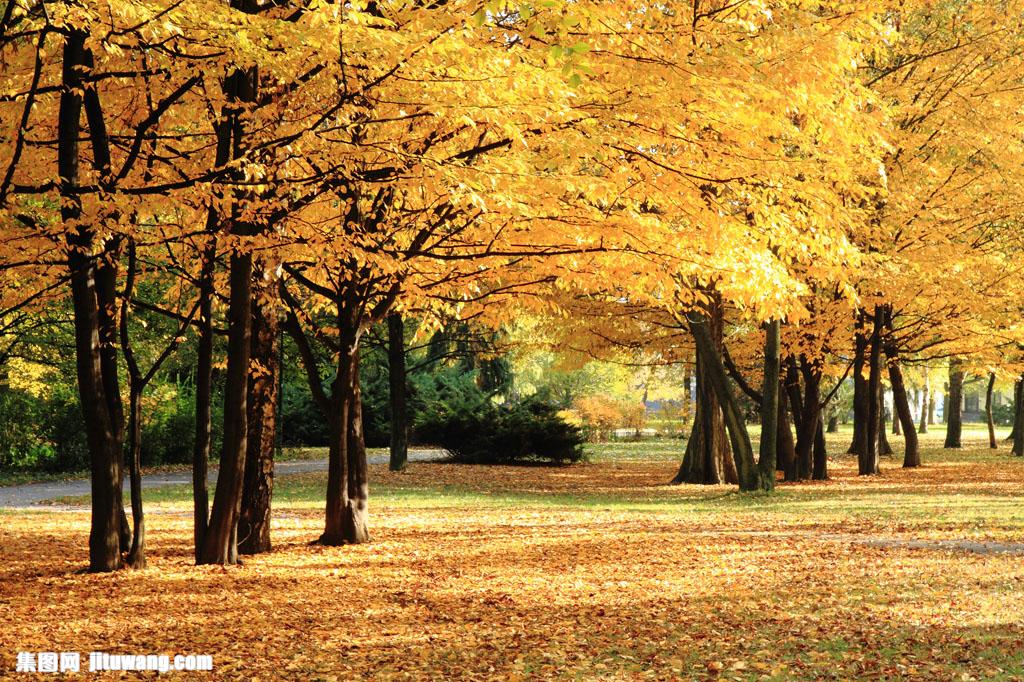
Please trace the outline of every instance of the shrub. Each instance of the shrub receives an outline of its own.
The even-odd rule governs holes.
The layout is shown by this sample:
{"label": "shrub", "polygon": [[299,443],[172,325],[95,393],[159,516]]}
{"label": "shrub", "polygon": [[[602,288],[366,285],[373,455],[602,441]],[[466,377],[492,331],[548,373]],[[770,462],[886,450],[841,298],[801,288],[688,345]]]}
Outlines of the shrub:
{"label": "shrub", "polygon": [[[164,464],[187,464],[192,462],[195,433],[195,394],[194,387],[187,385],[166,384],[153,386],[143,403],[143,423],[140,459],[144,466]],[[211,431],[211,452],[215,458],[219,453],[223,423],[223,401],[216,390],[212,404]]]}
{"label": "shrub", "polygon": [[490,400],[471,405],[468,401],[454,408],[442,403],[436,409],[422,415],[416,429],[420,439],[435,443],[449,452],[453,461],[471,464],[515,464],[538,463],[563,464],[583,460],[583,437],[580,429],[562,419],[555,407],[535,398],[509,405],[495,405]]}
{"label": "shrub", "polygon": [[1012,401],[993,406],[993,419],[996,424],[1007,426],[1012,425],[1014,420],[1014,405]]}
{"label": "shrub", "polygon": [[53,459],[40,463],[41,467],[51,471],[61,472],[87,470],[90,466],[90,457],[85,435],[84,421],[77,391],[74,387],[57,387],[50,399],[44,403],[41,431],[53,448]]}
{"label": "shrub", "polygon": [[45,402],[25,391],[3,387],[0,391],[0,467],[11,469],[37,469],[49,465],[56,457],[55,449],[40,426],[45,408]]}
{"label": "shrub", "polygon": [[315,403],[307,386],[300,382],[285,382],[283,386],[279,416],[279,426],[282,430],[282,440],[284,445],[318,447],[326,446],[330,440],[326,421],[320,409]]}
{"label": "shrub", "polygon": [[615,398],[607,395],[594,395],[577,399],[573,404],[571,412],[581,425],[584,434],[590,442],[608,440],[616,429],[624,428],[641,429],[645,425],[646,411],[643,403]]}

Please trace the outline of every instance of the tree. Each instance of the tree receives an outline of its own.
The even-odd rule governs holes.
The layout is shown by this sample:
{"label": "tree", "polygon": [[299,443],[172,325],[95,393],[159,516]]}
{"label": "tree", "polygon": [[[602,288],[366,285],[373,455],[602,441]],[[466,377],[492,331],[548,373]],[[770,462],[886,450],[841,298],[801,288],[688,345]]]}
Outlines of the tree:
{"label": "tree", "polygon": [[396,312],[390,314],[387,319],[388,335],[387,341],[389,388],[389,395],[391,411],[391,423],[389,469],[393,471],[399,471],[405,468],[408,460],[409,427],[407,377],[405,354],[404,322],[401,313]]}
{"label": "tree", "polygon": [[944,444],[944,448],[961,448],[962,419],[964,372],[959,361],[955,358],[950,362],[949,369],[948,396],[944,409],[947,425],[946,435]]}

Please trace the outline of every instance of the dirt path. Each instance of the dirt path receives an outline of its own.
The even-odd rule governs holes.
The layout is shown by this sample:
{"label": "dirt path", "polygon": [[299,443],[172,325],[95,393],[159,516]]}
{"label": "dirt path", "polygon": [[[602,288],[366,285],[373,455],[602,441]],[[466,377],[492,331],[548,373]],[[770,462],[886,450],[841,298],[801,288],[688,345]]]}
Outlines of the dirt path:
{"label": "dirt path", "polygon": [[1024,555],[1024,543],[1012,543],[993,541],[983,541],[960,539],[939,539],[925,540],[884,537],[877,536],[831,535],[827,534],[820,536],[824,539],[836,541],[856,543],[876,547],[968,552],[978,554],[1001,554]]}
{"label": "dirt path", "polygon": [[[27,507],[58,498],[85,496],[90,495],[90,483],[88,479],[57,481],[0,487],[0,508],[10,508]],[[280,462],[275,465],[275,475],[281,475],[327,471],[327,459],[321,460],[300,460]],[[143,488],[147,489],[191,482],[191,472],[180,472],[147,474],[143,476]],[[446,457],[443,450],[410,450],[409,455],[410,461],[431,461]],[[387,455],[369,455],[368,462],[372,464],[382,464],[388,461]],[[209,476],[211,487],[215,484],[217,469],[211,469]],[[125,479],[125,490],[129,482]]]}

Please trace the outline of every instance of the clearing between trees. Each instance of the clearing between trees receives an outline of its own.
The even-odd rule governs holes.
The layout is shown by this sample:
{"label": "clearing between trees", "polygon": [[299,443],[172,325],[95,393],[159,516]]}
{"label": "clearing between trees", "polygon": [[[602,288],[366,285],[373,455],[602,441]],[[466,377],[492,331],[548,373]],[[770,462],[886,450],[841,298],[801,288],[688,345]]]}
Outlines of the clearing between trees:
{"label": "clearing between trees", "polygon": [[681,445],[677,440],[590,446],[590,463],[561,467],[489,467],[413,462],[405,473],[390,473],[384,464],[369,467],[375,497],[373,543],[344,547],[310,546],[320,532],[325,473],[284,476],[276,483],[273,552],[244,558],[242,567],[194,566],[190,487],[174,486],[151,492],[150,570],[84,575],[80,546],[89,524],[87,508],[61,507],[0,512],[0,540],[8,550],[0,591],[6,617],[0,640],[7,670],[19,649],[212,654],[216,679],[504,678],[668,679],[683,678],[750,680],[829,679],[1024,679],[1024,564],[1014,551],[970,551],[971,544],[1010,549],[1024,545],[1024,460],[988,450],[979,433],[969,432],[963,451],[943,451],[937,433],[923,438],[924,468],[907,470],[884,458],[881,477],[857,477],[857,458],[840,454],[850,434],[829,435],[832,480],[786,485],[770,495],[739,494],[732,486],[668,486]]}

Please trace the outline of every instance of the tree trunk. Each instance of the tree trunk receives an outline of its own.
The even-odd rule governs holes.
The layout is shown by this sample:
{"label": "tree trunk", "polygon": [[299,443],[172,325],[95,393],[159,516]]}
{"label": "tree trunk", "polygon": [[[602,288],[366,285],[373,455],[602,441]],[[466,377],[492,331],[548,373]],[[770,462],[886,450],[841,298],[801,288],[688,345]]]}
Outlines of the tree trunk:
{"label": "tree trunk", "polygon": [[954,359],[950,362],[949,373],[949,389],[948,400],[945,408],[947,424],[947,429],[944,448],[962,448],[962,414],[964,373],[958,360]]}
{"label": "tree trunk", "polygon": [[887,435],[888,431],[887,426],[888,417],[885,405],[884,392],[880,385],[879,398],[879,419],[878,452],[880,456],[892,456],[894,452]]}
{"label": "tree trunk", "polygon": [[927,423],[930,427],[936,424],[935,415],[936,407],[934,390],[929,395],[928,400],[927,411],[928,415],[927,419]]}
{"label": "tree trunk", "polygon": [[[206,220],[207,241],[201,253],[201,265],[198,284],[199,303],[198,318],[199,334],[197,354],[195,389],[195,434],[192,459],[194,550],[196,564],[200,563],[209,520],[208,467],[212,446],[213,325],[214,276],[216,271],[217,237],[219,226],[219,209],[211,206],[208,210]],[[222,168],[231,158],[231,122],[225,118],[215,124],[217,144],[215,164]]]}
{"label": "tree trunk", "polygon": [[685,389],[683,393],[682,404],[682,418],[683,424],[691,423],[695,416],[692,392],[693,376],[693,367],[689,361],[684,363],[683,373],[683,382]]}
{"label": "tree trunk", "polygon": [[868,340],[865,330],[865,313],[861,310],[857,315],[855,330],[855,340],[853,374],[854,386],[853,409],[853,439],[847,454],[856,454],[862,462],[862,468],[867,453],[869,404],[868,393],[868,383],[864,375],[864,370],[866,363]]}
{"label": "tree trunk", "polygon": [[359,370],[359,352],[357,348],[353,355],[353,390],[348,425],[348,481],[349,491],[348,496],[349,504],[346,514],[345,522],[347,541],[351,545],[370,541],[368,529],[368,469],[362,418],[362,406]]}
{"label": "tree trunk", "polygon": [[802,465],[801,458],[806,457],[806,453],[801,452],[800,436],[804,417],[803,404],[803,397],[800,386],[799,369],[796,359],[792,356],[787,356],[784,362],[786,373],[782,384],[787,396],[787,402],[795,435],[793,439],[793,457],[785,473],[785,481],[797,481],[802,480],[801,471],[810,468]]}
{"label": "tree trunk", "polygon": [[868,404],[866,428],[866,446],[863,452],[859,454],[859,475],[873,475],[879,473],[878,447],[881,418],[880,410],[881,372],[881,358],[880,335],[882,323],[882,311],[880,306],[876,306],[870,343],[869,368],[869,376],[867,384],[866,399]]}
{"label": "tree trunk", "polygon": [[[892,420],[892,435],[902,435],[902,423],[897,413]],[[895,401],[895,395],[894,398],[894,410],[896,410]],[[908,411],[909,409],[909,397],[908,400]]]}
{"label": "tree trunk", "polygon": [[[331,399],[331,414],[326,415],[329,431],[328,474],[325,509],[325,528],[318,541],[321,545],[346,545],[343,521],[344,510],[348,507],[348,459],[347,452],[348,440],[347,436],[351,395],[349,391],[340,391],[337,383]],[[348,382],[347,369],[346,374],[342,380]]]}
{"label": "tree trunk", "polygon": [[[252,253],[242,250],[232,252],[229,263],[228,337],[228,354],[225,385],[223,441],[213,503],[200,557],[201,564],[235,564],[238,560],[238,528],[247,452],[248,424],[248,389],[252,346],[253,284],[254,266]],[[257,66],[232,71],[224,85],[228,103],[221,115],[227,116],[221,124],[229,126],[231,157],[236,159],[245,153],[245,123],[243,107],[257,100],[259,80]],[[245,237],[254,235],[261,229],[248,218],[242,219],[239,204],[246,200],[241,195],[230,208],[230,234]],[[230,0],[231,7],[249,14],[260,11],[260,4],[255,0]]]}
{"label": "tree trunk", "polygon": [[128,424],[129,442],[130,494],[133,524],[132,543],[128,553],[127,564],[134,569],[143,569],[147,567],[144,512],[141,491],[141,445],[142,387],[136,377],[132,382],[129,400],[129,420]]}
{"label": "tree trunk", "polygon": [[404,338],[404,323],[400,313],[393,313],[387,317],[388,331],[389,392],[391,418],[390,431],[390,447],[389,470],[400,471],[406,467],[408,460],[409,429],[407,403],[407,383]]}
{"label": "tree trunk", "polygon": [[[702,351],[699,347],[696,353],[696,388],[694,416],[691,432],[681,466],[671,484],[691,483],[712,485],[738,482],[720,402],[709,378]],[[715,352],[720,352],[722,340],[722,323],[720,306],[711,304],[710,331]]]}
{"label": "tree trunk", "polygon": [[695,412],[690,434],[682,462],[676,476],[670,483],[676,484],[687,483],[714,485],[726,482],[723,475],[725,459],[731,456],[724,422],[719,405],[709,381],[705,380],[705,370],[701,367],[699,355],[696,371],[696,381]]}
{"label": "tree trunk", "polygon": [[104,300],[107,287],[99,287],[96,261],[93,256],[95,233],[92,228],[81,223],[81,202],[76,192],[79,182],[79,151],[84,84],[81,77],[90,69],[92,60],[85,47],[86,34],[73,30],[66,36],[63,51],[63,89],[60,97],[58,127],[58,176],[60,184],[62,220],[67,227],[68,261],[73,309],[77,379],[91,464],[91,497],[92,513],[89,543],[89,571],[96,572],[116,570],[122,566],[121,539],[123,508],[121,480],[123,425],[119,391],[108,393],[117,383],[116,365],[113,375],[109,375],[109,355],[102,346],[106,333],[101,328],[101,308],[116,302]]}
{"label": "tree trunk", "polygon": [[361,408],[361,396],[358,373],[358,341],[343,341],[343,347],[351,350],[347,353],[340,354],[338,372],[332,395],[333,414],[328,417],[331,435],[331,446],[329,450],[328,486],[325,516],[325,529],[318,542],[333,546],[368,542],[367,505],[368,493],[366,455],[362,429]]}
{"label": "tree trunk", "polygon": [[780,383],[778,435],[777,443],[778,453],[778,463],[784,474],[784,480],[788,482],[797,481],[797,473],[795,443],[790,421],[790,407],[787,392]]}
{"label": "tree trunk", "polygon": [[919,434],[927,434],[928,416],[928,406],[930,398],[930,391],[928,373],[926,368],[925,373],[925,383],[922,392],[920,406],[920,424],[918,430]]}
{"label": "tree trunk", "polygon": [[890,382],[892,386],[894,407],[897,417],[894,421],[902,424],[902,429],[905,440],[905,447],[903,467],[908,468],[917,467],[921,465],[918,439],[909,403],[905,384],[898,355],[898,349],[894,340],[891,335],[891,316],[887,321],[887,326],[890,332],[886,338],[885,349],[888,365]]}
{"label": "tree trunk", "polygon": [[273,300],[267,300],[272,288],[268,287],[257,296],[253,306],[251,339],[253,371],[249,377],[248,390],[248,428],[243,488],[238,533],[239,542],[238,551],[242,554],[256,554],[271,551],[270,528],[274,470],[274,452],[276,440],[278,383],[280,379],[278,344],[278,314]]}
{"label": "tree trunk", "polygon": [[196,564],[200,563],[209,517],[209,502],[207,480],[212,438],[212,382],[213,360],[213,327],[212,314],[213,280],[216,252],[215,238],[211,236],[204,250],[199,282],[199,328],[195,388],[195,434],[192,457],[194,552]]}
{"label": "tree trunk", "polygon": [[[149,378],[143,376],[136,360],[132,346],[129,325],[131,310],[131,300],[135,290],[137,267],[137,254],[134,240],[129,240],[125,288],[121,304],[120,327],[120,341],[123,354],[126,362],[129,385],[129,417],[128,424],[129,444],[128,451],[130,474],[130,495],[133,521],[132,538],[126,564],[133,568],[142,569],[147,566],[145,535],[145,524],[142,497],[141,474],[141,446],[142,432],[141,427],[143,394]],[[170,347],[161,357],[166,358],[170,351]]]}
{"label": "tree trunk", "polygon": [[798,477],[802,480],[812,479],[814,469],[814,450],[821,420],[820,389],[821,372],[804,357],[800,359],[800,371],[803,378],[804,391],[801,408],[802,412],[797,440]]}
{"label": "tree trunk", "polygon": [[816,432],[814,448],[814,463],[812,475],[812,480],[828,480],[828,464],[827,449],[823,424],[819,419]]}
{"label": "tree trunk", "polygon": [[996,377],[994,372],[990,374],[986,392],[985,410],[989,437],[989,445],[990,449],[998,449],[993,413],[993,394]]}
{"label": "tree trunk", "polygon": [[766,324],[763,357],[763,374],[761,416],[761,435],[759,445],[758,471],[759,479],[758,487],[763,490],[773,490],[775,486],[777,446],[779,416],[780,350],[780,339],[781,325],[779,320],[771,320]]}
{"label": "tree trunk", "polygon": [[1014,382],[1013,403],[1012,411],[1013,415],[1012,422],[1011,431],[1005,440],[1012,442],[1015,440],[1018,429],[1018,421],[1017,416],[1018,412],[1018,408],[1021,402],[1021,393],[1024,388],[1024,382],[1019,378]]}
{"label": "tree trunk", "polygon": [[839,416],[834,413],[829,415],[827,425],[827,433],[839,433]]}
{"label": "tree trunk", "polygon": [[251,345],[252,289],[253,266],[251,253],[234,253],[230,260],[228,352],[228,364],[226,373],[223,441],[213,505],[201,555],[201,564],[237,564],[237,525],[239,515],[246,457],[248,428],[247,415],[248,381]]}
{"label": "tree trunk", "polygon": [[760,481],[748,433],[736,398],[730,387],[719,349],[716,346],[715,332],[713,328],[714,322],[703,316],[695,313],[690,316],[690,328],[696,342],[701,365],[721,407],[735,459],[740,490],[750,491],[759,489]]}
{"label": "tree trunk", "polygon": [[1017,395],[1015,400],[1014,419],[1015,426],[1013,435],[1014,435],[1011,453],[1016,456],[1024,456],[1024,377],[1017,382],[1018,387]]}

